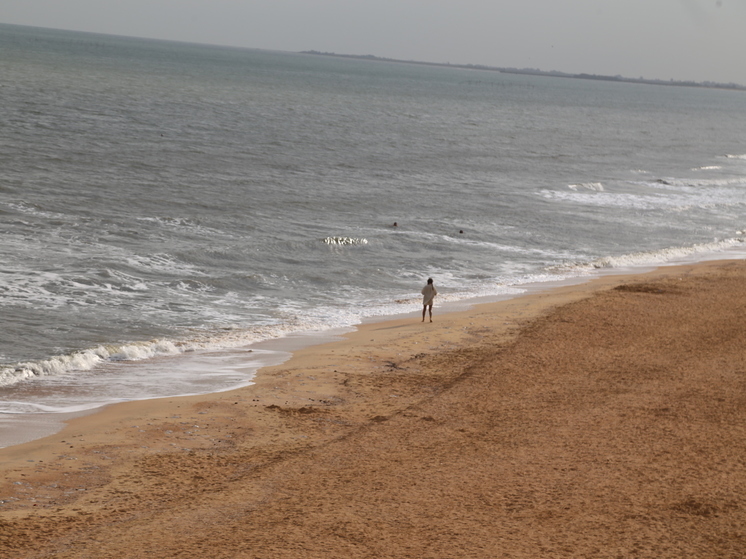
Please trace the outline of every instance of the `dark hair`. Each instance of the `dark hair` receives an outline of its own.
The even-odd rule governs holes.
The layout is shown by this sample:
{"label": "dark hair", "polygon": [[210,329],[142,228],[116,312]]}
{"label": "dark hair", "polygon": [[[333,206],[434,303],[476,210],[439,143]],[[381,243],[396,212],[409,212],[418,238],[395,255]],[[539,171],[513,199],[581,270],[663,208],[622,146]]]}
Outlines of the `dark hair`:
{"label": "dark hair", "polygon": [[432,284],[433,283],[433,279],[432,278],[428,278],[427,282],[428,284]]}

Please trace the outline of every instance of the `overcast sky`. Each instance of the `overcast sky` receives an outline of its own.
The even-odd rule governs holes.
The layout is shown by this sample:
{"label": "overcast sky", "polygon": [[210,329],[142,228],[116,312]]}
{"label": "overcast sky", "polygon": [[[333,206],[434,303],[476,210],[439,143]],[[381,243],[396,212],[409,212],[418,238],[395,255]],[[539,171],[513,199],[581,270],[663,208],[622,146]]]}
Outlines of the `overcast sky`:
{"label": "overcast sky", "polygon": [[435,62],[466,63],[664,79],[746,83],[746,0],[251,0],[0,0],[0,22],[113,34],[286,51],[316,50],[348,54],[371,54],[384,57]]}

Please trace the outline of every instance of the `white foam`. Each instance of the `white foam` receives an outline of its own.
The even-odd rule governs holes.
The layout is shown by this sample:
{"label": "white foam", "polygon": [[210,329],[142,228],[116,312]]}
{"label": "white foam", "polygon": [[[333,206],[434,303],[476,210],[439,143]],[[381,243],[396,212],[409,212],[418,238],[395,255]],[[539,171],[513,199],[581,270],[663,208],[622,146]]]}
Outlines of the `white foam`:
{"label": "white foam", "polygon": [[625,192],[605,192],[602,196],[590,195],[576,190],[572,192],[544,189],[539,192],[544,198],[591,206],[629,209],[679,211],[683,209],[711,209],[717,207],[729,208],[743,205],[746,201],[742,186],[746,185],[746,176],[737,179],[693,180],[673,179],[636,183],[640,186],[669,191],[664,193],[646,192],[635,193]]}
{"label": "white foam", "polygon": [[593,182],[591,183],[587,183],[571,184],[567,186],[571,189],[577,191],[580,189],[584,189],[592,191],[601,192],[605,191],[604,185],[599,182]]}
{"label": "white foam", "polygon": [[41,392],[6,392],[7,399],[0,398],[0,420],[6,416],[34,414],[40,415],[76,413],[123,401],[192,395],[229,390],[250,384],[257,369],[264,366],[281,363],[290,355],[282,349],[256,348],[251,350],[199,351],[188,356],[164,357],[134,365],[111,364],[93,372],[78,372],[45,379],[38,387]]}
{"label": "white foam", "polygon": [[632,253],[616,256],[608,256],[586,263],[577,263],[558,266],[552,269],[564,271],[600,269],[622,268],[658,265],[673,261],[681,260],[694,255],[719,252],[744,244],[744,238],[732,238],[713,242],[680,247],[671,247],[657,250]]}
{"label": "white foam", "polygon": [[49,359],[32,362],[23,362],[10,367],[0,368],[0,386],[10,386],[27,379],[37,377],[55,375],[74,370],[88,370],[103,362],[105,358],[95,350],[87,350],[67,355],[56,356]]}
{"label": "white foam", "polygon": [[148,359],[158,355],[173,355],[181,353],[183,350],[176,346],[176,344],[167,340],[156,340],[146,343],[125,345],[114,348],[110,351],[107,350],[106,360],[118,361],[122,360],[133,361]]}
{"label": "white foam", "polygon": [[7,268],[0,276],[0,303],[29,307],[53,309],[68,306],[83,307],[95,305],[94,296],[100,294],[110,299],[115,296],[130,299],[140,292],[148,291],[149,287],[145,282],[135,277],[119,272],[107,270],[111,277],[117,280],[121,285],[93,279],[82,280],[78,277],[66,277],[55,272]]}
{"label": "white foam", "polygon": [[42,210],[31,204],[22,201],[15,203],[5,203],[6,206],[21,213],[47,219],[57,219],[62,220],[68,217],[63,214]]}
{"label": "white foam", "polygon": [[203,236],[229,238],[235,238],[224,231],[219,230],[202,225],[190,218],[158,217],[138,217],[136,220],[148,223],[152,223],[165,228],[181,230],[187,230],[198,235]]}
{"label": "white foam", "polygon": [[746,185],[746,177],[733,177],[725,179],[693,179],[689,178],[681,179],[673,178],[659,179],[656,181],[645,183],[644,184],[658,188],[669,187],[718,187],[741,186]]}
{"label": "white foam", "polygon": [[190,349],[189,344],[179,344],[166,340],[154,340],[149,342],[135,343],[116,346],[112,345],[98,347],[68,354],[55,356],[48,359],[31,362],[22,362],[10,367],[0,368],[0,386],[10,386],[27,379],[48,376],[54,376],[74,371],[83,371],[90,370],[106,362],[123,361],[136,361],[148,359],[158,356],[179,354]]}
{"label": "white foam", "polygon": [[126,258],[127,263],[133,267],[146,270],[184,275],[190,275],[205,276],[205,273],[195,266],[177,260],[169,254],[162,253],[144,256],[140,255],[131,255]]}
{"label": "white foam", "polygon": [[[227,327],[218,332],[214,330],[195,331],[190,339],[174,340],[157,339],[145,342],[103,346],[35,362],[27,362],[0,369],[0,386],[11,386],[28,379],[59,376],[76,371],[89,371],[108,363],[145,361],[160,357],[175,356],[185,353],[246,347],[261,341],[282,338],[294,333],[305,332],[319,332],[354,326],[371,317],[400,315],[421,310],[419,293],[403,293],[389,299],[369,302],[365,305],[348,307],[316,307],[309,316],[308,310],[301,312],[288,300],[279,308],[280,314],[286,316],[282,323],[260,325],[252,328]],[[733,238],[701,244],[605,257],[589,262],[553,266],[538,274],[513,274],[498,278],[489,278],[466,289],[458,277],[439,273],[439,285],[446,288],[439,296],[440,302],[455,302],[482,297],[514,296],[523,292],[526,284],[538,284],[591,275],[601,270],[657,265],[707,253],[716,253],[744,244],[744,238]]]}

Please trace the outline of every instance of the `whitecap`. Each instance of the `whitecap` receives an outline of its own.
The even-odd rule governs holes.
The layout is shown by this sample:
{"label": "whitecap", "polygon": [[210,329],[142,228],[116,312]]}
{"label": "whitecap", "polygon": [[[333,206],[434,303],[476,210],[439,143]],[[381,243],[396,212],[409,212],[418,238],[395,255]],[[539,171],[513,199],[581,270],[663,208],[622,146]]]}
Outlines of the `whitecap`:
{"label": "whitecap", "polygon": [[552,270],[567,272],[604,269],[611,269],[663,264],[669,262],[679,260],[694,255],[699,254],[720,252],[743,243],[745,239],[739,238],[732,238],[706,243],[676,247],[669,247],[656,250],[631,253],[614,256],[607,256],[585,263],[574,263],[552,267]]}
{"label": "whitecap", "polygon": [[168,254],[162,253],[144,256],[140,255],[133,255],[126,257],[125,261],[132,267],[142,270],[154,271],[168,273],[173,273],[181,275],[196,275],[203,276],[206,274],[195,266],[178,260]]}
{"label": "whitecap", "polygon": [[585,183],[571,184],[567,186],[571,189],[577,191],[580,189],[585,189],[598,192],[604,192],[605,189],[602,183],[598,182],[593,182],[591,183]]}
{"label": "whitecap", "polygon": [[173,342],[165,340],[155,340],[148,342],[130,344],[101,346],[94,348],[62,355],[55,356],[48,359],[30,362],[22,362],[15,365],[0,368],[0,386],[10,386],[27,379],[48,376],[54,376],[74,371],[84,371],[93,369],[106,362],[121,361],[137,361],[152,358],[158,356],[173,355],[181,353],[187,349],[186,345],[178,346]]}

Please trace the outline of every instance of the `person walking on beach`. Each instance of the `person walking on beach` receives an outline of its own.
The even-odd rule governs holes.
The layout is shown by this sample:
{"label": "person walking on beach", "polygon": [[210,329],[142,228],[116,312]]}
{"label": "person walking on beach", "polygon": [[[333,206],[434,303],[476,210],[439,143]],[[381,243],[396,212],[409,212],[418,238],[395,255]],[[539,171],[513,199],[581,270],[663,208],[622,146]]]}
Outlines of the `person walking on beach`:
{"label": "person walking on beach", "polygon": [[423,301],[422,322],[426,321],[425,320],[426,311],[429,310],[430,323],[432,320],[432,309],[434,297],[437,295],[437,291],[433,283],[433,278],[428,278],[427,283],[421,292],[423,296]]}

